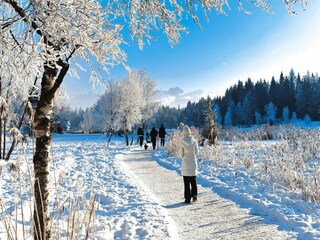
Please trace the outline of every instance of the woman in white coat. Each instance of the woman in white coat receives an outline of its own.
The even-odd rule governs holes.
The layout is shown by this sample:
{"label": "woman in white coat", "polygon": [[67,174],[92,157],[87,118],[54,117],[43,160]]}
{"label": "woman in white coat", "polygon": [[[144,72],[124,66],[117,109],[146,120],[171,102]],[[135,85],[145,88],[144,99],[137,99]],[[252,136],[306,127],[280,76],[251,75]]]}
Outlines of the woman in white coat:
{"label": "woman in white coat", "polygon": [[[182,177],[183,175],[184,185],[184,191],[185,203],[190,203],[192,197],[194,202],[195,201],[197,200],[197,186],[196,182],[197,168],[198,142],[191,136],[191,133],[190,128],[186,125],[185,125],[183,130],[184,136],[181,143],[180,150],[180,156],[182,157],[181,172]],[[191,185],[191,190],[190,188]]]}

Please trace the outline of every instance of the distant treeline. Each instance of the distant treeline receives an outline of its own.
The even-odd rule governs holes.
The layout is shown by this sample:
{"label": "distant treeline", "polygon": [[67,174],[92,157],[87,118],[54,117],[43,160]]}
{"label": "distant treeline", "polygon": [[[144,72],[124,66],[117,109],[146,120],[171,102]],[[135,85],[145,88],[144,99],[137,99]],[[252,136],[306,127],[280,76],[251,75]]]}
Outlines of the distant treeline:
{"label": "distant treeline", "polygon": [[[296,75],[292,69],[287,77],[281,72],[279,79],[272,78],[270,83],[265,80],[260,80],[255,83],[249,78],[246,82],[240,81],[226,90],[224,96],[216,97],[212,100],[212,105],[217,116],[216,122],[222,125],[247,125],[269,123],[267,124],[280,123],[287,123],[295,119],[306,119],[314,121],[320,120],[320,79],[318,74],[311,74],[308,72],[305,76]],[[171,108],[163,106],[155,117],[154,121],[156,125],[164,123],[169,127],[175,127],[181,122],[200,127],[204,125],[204,119],[203,115],[206,107],[206,99],[202,98],[196,103],[188,102],[187,106],[181,109]]]}
{"label": "distant treeline", "polygon": [[[318,75],[308,73],[302,77],[298,72],[297,76],[292,69],[287,77],[282,72],[277,80],[274,76],[270,82],[261,79],[255,83],[249,78],[244,82],[239,80],[238,83],[228,88],[223,96],[216,97],[212,99],[212,105],[217,118],[215,122],[225,126],[233,126],[240,125],[245,126],[255,124],[263,124],[288,123],[293,120],[298,119],[305,119],[313,121],[320,121],[320,79]],[[202,98],[197,102],[188,102],[186,107],[182,108],[174,108],[166,106],[161,106],[157,112],[147,123],[147,128],[158,127],[162,124],[167,128],[176,128],[181,122],[201,128],[204,124],[204,115],[207,105],[206,98]],[[82,109],[62,113],[64,121],[69,123],[70,130],[75,131],[81,131],[85,114],[89,110],[83,110]]]}

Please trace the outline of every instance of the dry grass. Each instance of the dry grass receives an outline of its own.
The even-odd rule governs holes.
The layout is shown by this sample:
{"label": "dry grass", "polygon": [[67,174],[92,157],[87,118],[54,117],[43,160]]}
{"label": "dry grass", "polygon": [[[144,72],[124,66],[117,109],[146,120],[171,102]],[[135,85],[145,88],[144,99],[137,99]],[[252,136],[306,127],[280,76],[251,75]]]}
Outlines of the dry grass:
{"label": "dry grass", "polygon": [[[0,168],[0,176],[2,177],[6,174],[5,180],[10,182],[12,191],[12,196],[6,199],[0,198],[0,220],[6,232],[6,240],[12,240],[21,239],[25,240],[34,238],[33,224],[32,217],[34,206],[33,191],[34,193],[34,179],[32,161],[33,149],[27,149],[26,146],[19,146],[9,162],[1,161]],[[60,176],[56,177],[56,168],[54,158],[52,155],[51,170],[53,178],[50,190],[50,197],[55,200],[50,202],[50,213],[51,239],[93,239],[95,229],[94,225],[95,217],[95,211],[97,206],[94,192],[90,194],[90,199],[87,199],[84,195],[80,197],[78,193],[75,198],[71,192],[67,198],[61,197],[69,194],[67,193],[62,194],[59,190],[59,185],[62,184],[63,173],[60,172]],[[79,193],[83,192],[82,189],[75,190]]]}

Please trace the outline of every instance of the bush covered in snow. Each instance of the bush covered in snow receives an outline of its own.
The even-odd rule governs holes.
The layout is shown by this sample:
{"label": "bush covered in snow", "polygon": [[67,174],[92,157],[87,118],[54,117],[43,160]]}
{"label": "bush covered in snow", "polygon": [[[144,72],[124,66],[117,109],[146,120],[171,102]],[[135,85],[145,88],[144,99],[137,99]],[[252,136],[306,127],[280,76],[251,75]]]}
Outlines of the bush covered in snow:
{"label": "bush covered in snow", "polygon": [[[179,156],[179,152],[180,146],[181,141],[184,135],[183,134],[183,128],[184,124],[182,122],[175,131],[174,129],[168,136],[168,141],[166,145],[167,147],[167,153],[172,154],[175,156]],[[198,129],[192,126],[190,128],[192,137],[199,143],[200,142],[202,138],[200,133]]]}

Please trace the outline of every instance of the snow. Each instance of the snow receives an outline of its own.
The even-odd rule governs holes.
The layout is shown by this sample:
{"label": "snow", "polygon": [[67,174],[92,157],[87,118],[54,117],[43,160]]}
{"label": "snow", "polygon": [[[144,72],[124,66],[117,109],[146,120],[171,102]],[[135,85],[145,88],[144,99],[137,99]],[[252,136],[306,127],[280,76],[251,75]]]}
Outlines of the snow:
{"label": "snow", "polygon": [[[90,207],[90,201],[94,200],[95,213],[93,218],[94,224],[86,228],[84,223],[76,233],[76,239],[84,239],[87,229],[91,237],[95,239],[203,239],[209,235],[208,239],[255,239],[259,238],[268,239],[320,239],[320,211],[317,204],[304,202],[298,194],[288,192],[277,186],[269,186],[258,180],[245,169],[235,169],[229,166],[218,165],[211,161],[200,161],[197,180],[199,187],[199,200],[195,204],[187,205],[182,204],[183,198],[182,179],[179,173],[181,160],[165,153],[165,148],[145,151],[137,145],[126,147],[123,138],[114,138],[108,148],[106,135],[80,135],[65,134],[54,135],[52,150],[50,201],[51,216],[55,216],[53,223],[53,234],[57,234],[57,228],[60,232],[60,239],[67,239],[68,216],[76,207],[76,202],[80,203],[79,216],[85,215]],[[1,160],[2,173],[0,170],[0,239],[8,239],[4,223],[11,219],[11,235],[17,234],[17,239],[31,239],[31,224],[30,220],[32,203],[28,169],[32,167],[31,151],[28,147],[23,155],[24,148],[20,147],[9,163]],[[10,171],[9,165],[20,160],[21,182],[19,184],[17,171]],[[62,213],[56,214],[57,206],[62,206],[66,200]],[[15,226],[14,220],[17,215],[18,220]],[[24,238],[22,227],[26,229]],[[23,200],[20,206],[20,193]],[[21,205],[24,211],[22,220]]]}

